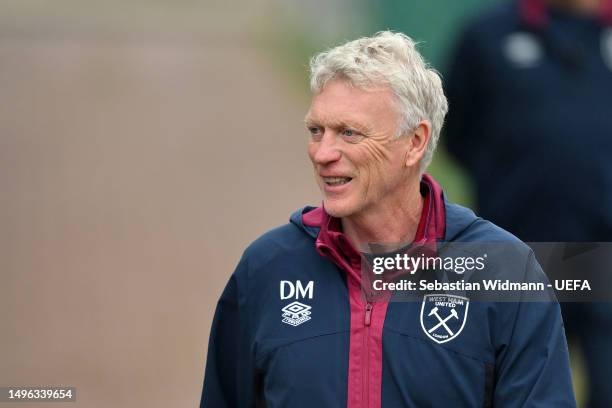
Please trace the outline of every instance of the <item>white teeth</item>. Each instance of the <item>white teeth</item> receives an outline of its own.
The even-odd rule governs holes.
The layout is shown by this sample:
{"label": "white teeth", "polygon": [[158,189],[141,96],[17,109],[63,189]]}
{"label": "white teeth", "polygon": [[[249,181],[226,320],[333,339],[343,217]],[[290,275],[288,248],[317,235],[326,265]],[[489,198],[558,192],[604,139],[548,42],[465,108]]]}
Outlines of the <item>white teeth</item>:
{"label": "white teeth", "polygon": [[351,179],[352,178],[346,177],[323,177],[324,182],[329,185],[340,185],[348,183]]}

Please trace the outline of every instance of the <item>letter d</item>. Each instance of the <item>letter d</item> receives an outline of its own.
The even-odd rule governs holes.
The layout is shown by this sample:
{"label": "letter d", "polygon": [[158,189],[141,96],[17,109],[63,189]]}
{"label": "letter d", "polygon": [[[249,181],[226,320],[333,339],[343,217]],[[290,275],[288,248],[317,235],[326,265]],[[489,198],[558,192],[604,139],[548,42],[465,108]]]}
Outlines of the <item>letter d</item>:
{"label": "letter d", "polygon": [[[294,296],[295,292],[295,288],[293,284],[289,281],[282,280],[284,281],[280,281],[280,299],[282,300],[290,298]],[[286,294],[286,289],[287,285],[289,288],[289,294]]]}

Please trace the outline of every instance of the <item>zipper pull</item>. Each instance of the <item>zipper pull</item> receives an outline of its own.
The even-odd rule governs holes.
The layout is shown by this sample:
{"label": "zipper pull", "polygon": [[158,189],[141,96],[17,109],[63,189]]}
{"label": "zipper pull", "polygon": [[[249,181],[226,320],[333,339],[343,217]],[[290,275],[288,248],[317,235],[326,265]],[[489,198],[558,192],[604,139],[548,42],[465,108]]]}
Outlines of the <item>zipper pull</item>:
{"label": "zipper pull", "polygon": [[373,306],[372,304],[368,303],[366,304],[365,313],[365,326],[370,326],[371,322],[371,317]]}

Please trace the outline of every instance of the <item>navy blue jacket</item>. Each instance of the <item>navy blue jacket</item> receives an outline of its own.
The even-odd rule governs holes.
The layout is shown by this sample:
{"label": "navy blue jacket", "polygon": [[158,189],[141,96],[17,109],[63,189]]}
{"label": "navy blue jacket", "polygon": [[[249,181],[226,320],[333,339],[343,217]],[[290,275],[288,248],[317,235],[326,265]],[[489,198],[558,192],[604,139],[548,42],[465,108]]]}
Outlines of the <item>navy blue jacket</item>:
{"label": "navy blue jacket", "polygon": [[[386,306],[360,304],[366,309],[359,309],[359,298],[353,296],[353,278],[330,257],[317,250],[321,228],[305,225],[302,217],[314,209],[307,207],[291,215],[290,223],[264,234],[246,249],[218,303],[210,338],[201,407],[213,408],[246,407],[337,408],[374,407],[575,407],[567,348],[559,306],[556,302],[472,302],[461,333],[450,341],[439,343],[427,336],[420,323],[421,302],[389,302]],[[505,241],[517,243],[515,263],[490,267],[491,277],[502,277],[517,273],[531,274],[545,278],[530,249],[511,235],[462,207],[444,202],[445,218],[444,241],[490,242]],[[376,324],[380,325],[380,338],[376,340]],[[281,281],[290,282],[282,293]]]}
{"label": "navy blue jacket", "polygon": [[552,10],[528,10],[539,1],[515,0],[508,4],[496,7],[480,15],[467,25],[460,37],[448,71],[444,76],[445,90],[449,100],[449,109],[443,138],[449,151],[461,162],[475,182],[478,213],[527,242],[544,241],[608,241],[612,239],[612,94],[612,27],[601,19],[568,15]]}

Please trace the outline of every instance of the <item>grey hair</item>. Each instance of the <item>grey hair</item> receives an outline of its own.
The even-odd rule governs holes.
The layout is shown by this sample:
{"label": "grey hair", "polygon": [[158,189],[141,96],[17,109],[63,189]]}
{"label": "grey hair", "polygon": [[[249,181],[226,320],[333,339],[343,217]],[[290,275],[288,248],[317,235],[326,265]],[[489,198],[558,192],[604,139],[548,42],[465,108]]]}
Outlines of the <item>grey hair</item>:
{"label": "grey hair", "polygon": [[431,161],[439,139],[440,133],[448,107],[447,100],[443,92],[440,74],[426,62],[416,48],[416,43],[406,34],[382,31],[371,37],[364,37],[333,48],[314,56],[310,62],[310,86],[313,93],[320,93],[328,81],[335,78],[345,80],[353,85],[363,89],[383,85],[389,86],[399,103],[400,120],[397,137],[415,129],[421,120],[427,120],[431,127],[431,135],[420,163],[420,169],[423,173]]}

